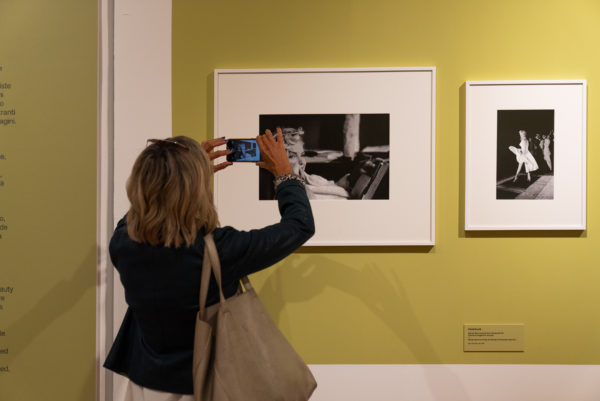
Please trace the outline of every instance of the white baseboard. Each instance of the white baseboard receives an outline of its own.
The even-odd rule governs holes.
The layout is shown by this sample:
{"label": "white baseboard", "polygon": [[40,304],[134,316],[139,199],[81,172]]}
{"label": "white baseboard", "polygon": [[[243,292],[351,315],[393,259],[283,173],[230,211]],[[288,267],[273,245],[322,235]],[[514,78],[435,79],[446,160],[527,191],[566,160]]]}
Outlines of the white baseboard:
{"label": "white baseboard", "polygon": [[314,365],[310,366],[319,384],[310,401],[461,401],[600,401],[600,365],[439,365]]}

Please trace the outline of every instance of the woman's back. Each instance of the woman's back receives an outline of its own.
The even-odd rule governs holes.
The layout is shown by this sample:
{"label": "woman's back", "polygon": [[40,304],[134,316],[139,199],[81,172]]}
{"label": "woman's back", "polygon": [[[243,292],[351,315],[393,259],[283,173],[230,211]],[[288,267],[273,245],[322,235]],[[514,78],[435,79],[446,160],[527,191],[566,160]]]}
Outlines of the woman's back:
{"label": "woman's back", "polygon": [[[199,229],[191,245],[173,246],[136,241],[131,238],[132,227],[127,227],[131,216],[127,215],[118,223],[110,243],[110,256],[125,289],[125,298],[129,306],[118,334],[104,366],[127,376],[133,382],[144,387],[179,394],[191,394],[193,390],[191,371],[195,319],[198,308],[199,291],[204,249],[204,229]],[[314,234],[314,223],[311,209],[303,184],[295,178],[281,182],[276,191],[281,218],[279,223],[260,229],[242,232],[231,227],[215,228],[213,232],[221,263],[224,293],[228,298],[237,291],[239,279],[274,264],[294,251]],[[212,276],[206,305],[218,302],[218,289]]]}

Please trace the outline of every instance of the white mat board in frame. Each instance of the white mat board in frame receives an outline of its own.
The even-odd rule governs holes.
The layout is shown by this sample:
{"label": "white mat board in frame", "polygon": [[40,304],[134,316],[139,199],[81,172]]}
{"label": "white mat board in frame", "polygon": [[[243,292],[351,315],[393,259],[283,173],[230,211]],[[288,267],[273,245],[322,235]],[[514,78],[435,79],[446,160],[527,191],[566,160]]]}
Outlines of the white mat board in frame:
{"label": "white mat board in frame", "polygon": [[[371,146],[371,131],[363,129],[363,123],[373,120],[387,121],[387,145],[360,147],[360,154],[369,154],[369,149],[378,152],[377,163],[387,162],[386,178],[381,181],[388,184],[386,191],[380,190],[384,184],[379,183],[378,195],[370,199],[311,199],[316,228],[315,236],[305,245],[316,246],[360,246],[433,245],[435,238],[434,223],[435,175],[435,67],[411,68],[395,68],[215,70],[215,98],[214,137],[244,138],[255,137],[268,120],[273,125],[279,116],[286,116],[280,126],[285,127],[285,118],[305,118],[304,136],[305,151],[310,150],[310,143],[336,143],[338,135],[347,135],[336,128],[320,130],[318,138],[312,136],[310,125],[333,126],[340,116],[359,116],[360,140]],[[280,221],[276,201],[259,199],[259,169],[252,163],[239,163],[215,175],[215,200],[221,223],[245,230],[262,227]],[[336,155],[344,150],[323,145],[313,156],[320,152],[326,153],[333,162],[311,165],[311,157],[307,156],[307,167],[321,168],[322,177],[335,183],[336,177],[329,177],[343,158],[335,159]],[[348,193],[354,196],[354,188],[348,188]]]}
{"label": "white mat board in frame", "polygon": [[587,100],[585,80],[550,80],[546,81],[467,81],[466,86],[466,151],[465,174],[465,230],[584,230],[586,226],[586,120]]}

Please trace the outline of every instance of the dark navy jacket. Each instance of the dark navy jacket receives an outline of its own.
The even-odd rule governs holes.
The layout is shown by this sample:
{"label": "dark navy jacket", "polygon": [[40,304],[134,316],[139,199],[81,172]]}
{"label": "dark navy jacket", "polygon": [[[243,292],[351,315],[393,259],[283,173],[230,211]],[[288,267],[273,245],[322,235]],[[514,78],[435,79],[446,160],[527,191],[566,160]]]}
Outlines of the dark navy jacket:
{"label": "dark navy jacket", "polygon": [[[132,241],[127,234],[126,221],[124,217],[117,225],[109,246],[111,260],[119,273],[128,307],[125,317],[104,365],[109,369],[126,376],[136,384],[152,389],[181,394],[193,394],[192,371],[192,357],[195,320],[198,309],[199,289],[204,247],[203,233],[199,233],[194,245],[180,248],[157,247]],[[231,227],[218,228],[213,232],[221,263],[225,297],[235,294],[240,278],[270,266],[292,253],[314,234],[314,223],[311,209],[304,187],[294,179],[282,183],[278,188],[277,197],[281,219],[279,223],[257,230],[239,231]],[[207,305],[218,302],[218,291],[214,277],[211,276]]]}

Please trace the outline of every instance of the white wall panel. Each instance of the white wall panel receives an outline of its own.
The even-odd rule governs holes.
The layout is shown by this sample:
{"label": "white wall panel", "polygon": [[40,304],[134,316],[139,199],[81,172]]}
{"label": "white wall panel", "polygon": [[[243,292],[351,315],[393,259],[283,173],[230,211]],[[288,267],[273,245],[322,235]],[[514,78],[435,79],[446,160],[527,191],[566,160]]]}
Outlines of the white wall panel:
{"label": "white wall panel", "polygon": [[[118,330],[126,308],[122,286],[117,275],[112,276],[105,270],[113,268],[106,261],[106,244],[102,236],[111,231],[130,206],[125,191],[125,184],[137,155],[145,146],[147,138],[163,138],[171,136],[171,0],[124,0],[114,2],[114,15],[101,11],[101,19],[112,18],[114,25],[114,41],[111,55],[111,46],[106,41],[111,39],[103,34],[109,25],[105,20],[101,21],[101,52],[106,56],[101,67],[101,76],[106,84],[113,84],[113,97],[101,102],[100,125],[106,125],[112,129],[100,129],[101,154],[99,160],[99,175],[109,181],[99,192],[99,211],[110,210],[113,217],[112,227],[99,228],[100,258],[105,263],[99,263],[99,277],[108,277],[106,288],[99,287],[100,298],[111,304],[98,309],[112,311],[112,324],[108,324],[109,316],[102,321],[103,315],[99,320],[100,330],[108,340],[112,339]],[[124,382],[119,375],[113,375],[114,387],[109,382],[99,384],[98,399],[121,401],[124,396]],[[100,8],[111,9],[113,0],[100,0]],[[110,80],[107,71],[111,61],[113,74]],[[99,364],[102,364],[103,355],[99,355]],[[99,339],[100,349],[104,340]]]}

